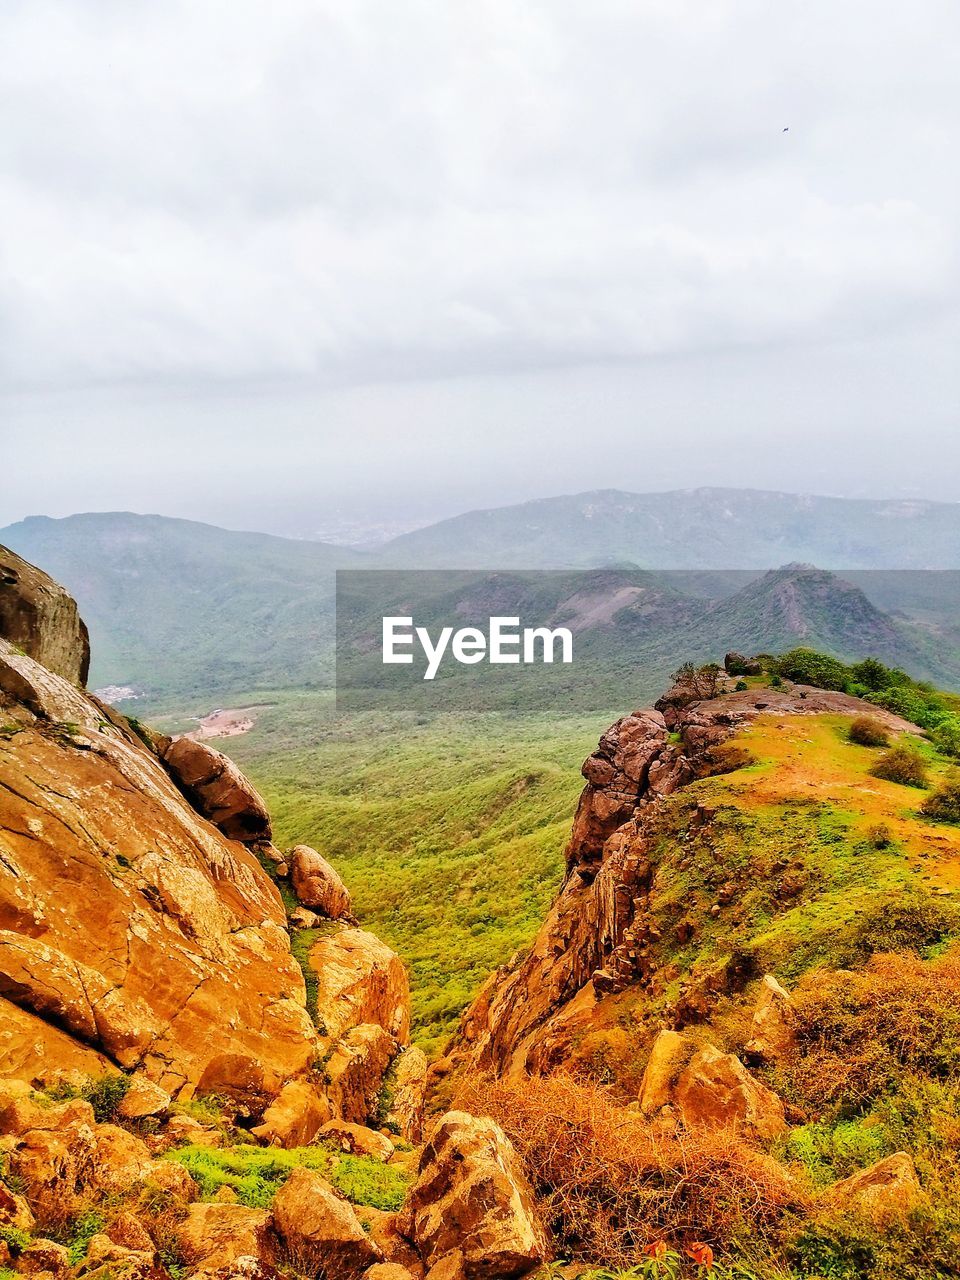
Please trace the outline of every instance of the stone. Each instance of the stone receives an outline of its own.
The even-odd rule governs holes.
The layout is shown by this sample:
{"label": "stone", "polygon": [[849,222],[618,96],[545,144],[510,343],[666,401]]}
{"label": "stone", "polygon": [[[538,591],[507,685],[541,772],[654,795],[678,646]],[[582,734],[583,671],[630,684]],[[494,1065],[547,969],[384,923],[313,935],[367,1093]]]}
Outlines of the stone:
{"label": "stone", "polygon": [[187,1203],[191,1202],[199,1198],[199,1187],[184,1167],[175,1161],[158,1159],[152,1162],[144,1177],[146,1187],[159,1189],[172,1199]]}
{"label": "stone", "polygon": [[686,1127],[735,1128],[745,1136],[760,1140],[774,1138],[787,1128],[782,1100],[754,1078],[735,1055],[722,1053],[713,1046],[707,1046],[695,1054],[681,1074],[674,1089],[674,1100]]}
{"label": "stone", "polygon": [[319,1141],[335,1146],[345,1152],[369,1157],[386,1162],[392,1157],[395,1148],[392,1141],[382,1133],[362,1125],[343,1120],[330,1120],[319,1130]]}
{"label": "stone", "polygon": [[20,1253],[19,1268],[22,1273],[35,1275],[45,1272],[57,1277],[69,1275],[71,1269],[68,1251],[66,1247],[52,1240],[44,1238],[36,1238]]}
{"label": "stone", "polygon": [[405,1267],[396,1263],[384,1262],[375,1264],[365,1272],[365,1280],[416,1280],[411,1272]]}
{"label": "stone", "polygon": [[32,1234],[34,1229],[34,1217],[27,1201],[20,1195],[15,1193],[0,1180],[0,1226],[11,1227],[17,1230]]}
{"label": "stone", "polygon": [[402,1051],[391,1066],[387,1086],[389,1090],[389,1103],[385,1118],[386,1126],[408,1142],[419,1144],[423,1139],[428,1062],[425,1054],[417,1046],[411,1046]]}
{"label": "stone", "polygon": [[350,915],[351,903],[349,894],[339,874],[317,851],[305,845],[297,845],[288,856],[290,875],[294,891],[301,905],[328,919],[337,920]]}
{"label": "stone", "polygon": [[176,1230],[177,1244],[186,1262],[196,1269],[207,1271],[232,1265],[241,1257],[263,1257],[270,1261],[272,1253],[268,1237],[269,1215],[266,1211],[235,1204],[209,1203],[192,1203]]}
{"label": "stone", "polygon": [[79,615],[76,603],[66,590],[45,573],[6,547],[0,546],[0,635],[48,670],[76,685],[85,686],[89,670],[90,648],[87,629]]}
{"label": "stone", "polygon": [[304,907],[299,907],[291,911],[288,918],[290,926],[297,929],[308,929],[315,928],[319,922],[321,917],[314,912]]}
{"label": "stone", "polygon": [[545,1236],[536,1214],[533,1195],[509,1139],[491,1119],[478,1119],[464,1112],[452,1111],[441,1117],[422,1152],[418,1179],[410,1193],[404,1211],[406,1231],[429,1269],[454,1250],[462,1252],[464,1274],[468,1279],[521,1276],[538,1266],[548,1255]]}
{"label": "stone", "polygon": [[287,1083],[263,1114],[259,1125],[251,1131],[262,1143],[287,1148],[310,1145],[332,1113],[329,1100],[319,1088],[306,1078]]}
{"label": "stone", "polygon": [[691,1056],[694,1047],[689,1037],[673,1030],[660,1030],[654,1041],[644,1073],[639,1096],[639,1111],[646,1116],[653,1116],[664,1107],[672,1103],[675,1084],[682,1068]]}
{"label": "stone", "polygon": [[130,1212],[121,1212],[106,1229],[106,1236],[115,1244],[130,1250],[140,1252],[154,1252],[154,1247],[152,1239],[139,1219]]}
{"label": "stone", "polygon": [[270,841],[272,836],[270,817],[264,801],[238,768],[227,756],[206,744],[182,736],[177,738],[157,738],[157,747],[161,760],[197,810],[230,838],[246,842]]}
{"label": "stone", "polygon": [[301,1167],[295,1170],[276,1196],[273,1208],[273,1224],[299,1271],[314,1276],[321,1268],[325,1274],[344,1278],[359,1277],[372,1265],[382,1260],[379,1249],[368,1237],[351,1205],[318,1173]]}
{"label": "stone", "polygon": [[328,1080],[327,1093],[341,1119],[360,1124],[366,1122],[376,1110],[385,1075],[397,1051],[396,1041],[378,1024],[365,1024],[350,1030],[338,1043],[327,1060],[326,1071]]}
{"label": "stone", "polygon": [[356,928],[345,928],[317,940],[309,952],[309,963],[317,979],[317,1022],[327,1043],[335,1043],[352,1028],[364,1024],[378,1024],[403,1046],[409,1041],[410,1013],[409,985],[405,968],[397,955],[374,935]]}
{"label": "stone", "polygon": [[119,1115],[128,1120],[136,1120],[163,1114],[170,1108],[172,1100],[167,1092],[145,1077],[137,1076],[132,1079],[130,1086],[120,1103],[118,1109]]}
{"label": "stone", "polygon": [[903,1217],[925,1200],[912,1157],[903,1151],[893,1154],[833,1185],[825,1194],[829,1202],[841,1210],[858,1212],[872,1218]]}
{"label": "stone", "polygon": [[744,1046],[744,1051],[751,1056],[766,1062],[777,1062],[795,1043],[795,1015],[789,994],[772,975],[768,974],[762,980],[760,990],[753,1014],[750,1039]]}
{"label": "stone", "polygon": [[143,1179],[152,1168],[153,1160],[145,1143],[133,1134],[113,1124],[100,1124],[95,1126],[93,1144],[93,1167],[88,1184],[106,1196],[122,1193]]}

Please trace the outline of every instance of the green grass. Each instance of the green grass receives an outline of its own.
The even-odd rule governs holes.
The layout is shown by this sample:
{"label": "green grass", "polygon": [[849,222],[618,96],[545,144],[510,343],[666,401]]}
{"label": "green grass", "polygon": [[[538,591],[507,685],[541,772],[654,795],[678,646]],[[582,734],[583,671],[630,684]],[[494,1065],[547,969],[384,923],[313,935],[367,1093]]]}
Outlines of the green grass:
{"label": "green grass", "polygon": [[402,1204],[409,1180],[409,1174],[369,1157],[342,1155],[320,1146],[297,1148],[288,1150],[241,1145],[223,1148],[188,1146],[168,1152],[166,1158],[183,1165],[198,1184],[202,1199],[211,1201],[222,1186],[231,1187],[241,1204],[256,1208],[269,1209],[278,1190],[296,1168],[303,1167],[317,1171],[354,1204],[395,1212]]}
{"label": "green grass", "polygon": [[326,696],[305,694],[299,697],[277,695],[279,703],[262,714],[251,733],[223,744],[262,792],[273,815],[276,843],[283,848],[302,841],[317,848],[345,877],[359,921],[393,947],[409,966],[414,1002],[414,1037],[427,1052],[439,1048],[456,1023],[457,1016],[491,971],[532,940],[560,880],[563,850],[582,783],[578,768],[614,715],[610,708],[585,717],[515,717],[494,713],[420,723],[408,714],[385,719],[371,714],[336,720]]}

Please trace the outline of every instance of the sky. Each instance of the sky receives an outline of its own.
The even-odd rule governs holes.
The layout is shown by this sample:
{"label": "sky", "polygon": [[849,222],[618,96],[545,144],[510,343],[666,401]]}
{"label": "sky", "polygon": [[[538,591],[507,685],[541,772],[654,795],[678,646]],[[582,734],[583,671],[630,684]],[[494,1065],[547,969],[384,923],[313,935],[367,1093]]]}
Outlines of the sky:
{"label": "sky", "polygon": [[592,488],[665,489],[714,484],[839,494],[960,500],[958,174],[960,10],[953,0],[709,0],[484,0],[468,5],[441,0],[274,0],[269,6],[244,0],[4,0],[0,23],[0,525],[29,515],[132,508],[302,536],[401,527],[467,509]]}

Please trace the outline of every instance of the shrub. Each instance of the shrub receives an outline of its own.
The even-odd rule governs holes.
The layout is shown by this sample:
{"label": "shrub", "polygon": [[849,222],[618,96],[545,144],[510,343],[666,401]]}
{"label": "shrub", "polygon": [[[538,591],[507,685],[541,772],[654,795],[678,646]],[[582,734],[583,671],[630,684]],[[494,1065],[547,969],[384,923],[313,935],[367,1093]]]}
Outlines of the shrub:
{"label": "shrub", "polygon": [[951,770],[934,792],[926,798],[920,807],[920,812],[925,816],[937,822],[952,823],[960,823],[960,771]]}
{"label": "shrub", "polygon": [[894,839],[891,831],[887,824],[881,822],[870,826],[866,833],[867,839],[873,848],[881,850],[889,847]]}
{"label": "shrub", "polygon": [[745,681],[741,679],[736,682],[735,689],[736,692],[742,692],[746,691],[749,687]]}
{"label": "shrub", "polygon": [[7,1224],[0,1224],[0,1241],[6,1244],[15,1256],[28,1247],[31,1242],[31,1237],[27,1232],[15,1226]]}
{"label": "shrub", "polygon": [[615,1105],[607,1090],[560,1075],[514,1083],[477,1078],[463,1082],[456,1104],[474,1114],[491,1115],[510,1137],[532,1183],[538,1188],[546,1221],[560,1243],[609,1265],[622,1266],[640,1261],[646,1247],[657,1241],[706,1240],[720,1243],[738,1238],[769,1239],[789,1209],[803,1207],[803,1192],[763,1154],[728,1132],[698,1132],[695,1137],[654,1133],[642,1117]]}
{"label": "shrub", "polygon": [[[867,658],[862,661],[853,665],[851,669],[853,681],[871,691],[877,691],[890,687],[894,682],[894,673],[875,658]],[[902,676],[904,673],[896,673]]]}
{"label": "shrub", "polygon": [[796,683],[810,685],[823,689],[844,690],[850,679],[849,670],[844,664],[829,656],[807,648],[797,648],[781,656],[775,663],[776,674]]}
{"label": "shrub", "polygon": [[960,758],[960,717],[953,715],[948,715],[930,730],[930,738],[938,750],[949,756]]}
{"label": "shrub", "polygon": [[848,735],[851,742],[868,747],[889,747],[889,737],[885,726],[878,718],[869,716],[861,716],[854,719],[850,726]]}
{"label": "shrub", "polygon": [[908,742],[900,741],[878,759],[871,772],[875,777],[908,786],[922,788],[928,786],[928,779],[925,761],[916,746]]}

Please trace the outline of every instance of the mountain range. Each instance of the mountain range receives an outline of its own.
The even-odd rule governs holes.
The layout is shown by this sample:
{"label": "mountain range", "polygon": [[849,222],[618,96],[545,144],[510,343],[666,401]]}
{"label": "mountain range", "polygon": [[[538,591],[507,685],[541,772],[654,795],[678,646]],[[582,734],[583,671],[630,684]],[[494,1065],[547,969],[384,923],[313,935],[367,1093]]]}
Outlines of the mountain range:
{"label": "mountain range", "polygon": [[[633,628],[634,653],[650,662],[684,656],[714,656],[723,646],[773,648],[806,641],[846,657],[867,650],[953,687],[960,597],[960,505],[908,501],[867,501],[719,489],[698,489],[636,496],[611,489],[467,514],[400,536],[375,552],[224,529],[192,521],[128,513],[88,513],[60,519],[32,517],[0,530],[0,541],[51,573],[75,594],[92,633],[95,684],[133,687],[152,701],[208,702],[258,690],[331,686],[333,680],[335,572],[359,568],[562,569],[659,570],[659,588],[670,592],[665,615],[649,612],[651,579],[644,579],[647,604],[625,612],[615,633],[622,638]],[[844,570],[846,583],[788,575],[775,581],[761,574],[791,561]],[[609,619],[595,627],[595,645],[609,649]],[[650,635],[636,634],[644,616]]]}

